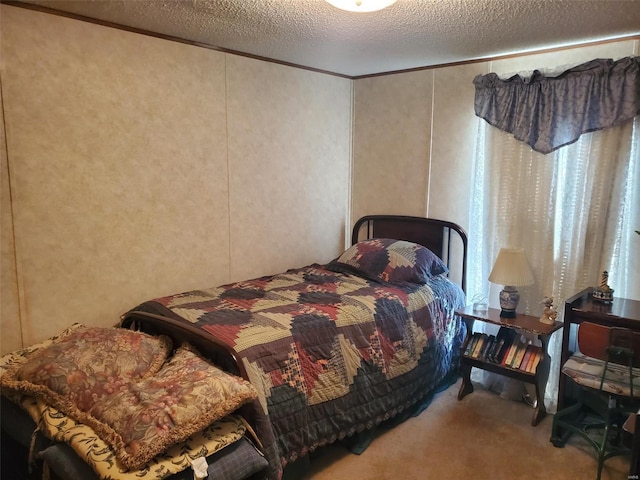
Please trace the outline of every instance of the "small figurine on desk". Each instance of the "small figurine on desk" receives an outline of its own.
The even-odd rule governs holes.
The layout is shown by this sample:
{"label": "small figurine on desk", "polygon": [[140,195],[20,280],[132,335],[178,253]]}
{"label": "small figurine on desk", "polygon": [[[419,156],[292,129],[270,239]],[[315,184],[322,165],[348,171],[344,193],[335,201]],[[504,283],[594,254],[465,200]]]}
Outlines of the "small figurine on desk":
{"label": "small figurine on desk", "polygon": [[541,304],[545,305],[542,315],[539,320],[542,323],[550,325],[554,325],[557,317],[557,312],[553,305],[553,297],[549,296],[544,298]]}
{"label": "small figurine on desk", "polygon": [[609,287],[608,282],[608,272],[604,271],[602,274],[601,282],[600,286],[595,288],[592,293],[593,300],[599,302],[608,304],[613,302],[613,296],[614,290]]}

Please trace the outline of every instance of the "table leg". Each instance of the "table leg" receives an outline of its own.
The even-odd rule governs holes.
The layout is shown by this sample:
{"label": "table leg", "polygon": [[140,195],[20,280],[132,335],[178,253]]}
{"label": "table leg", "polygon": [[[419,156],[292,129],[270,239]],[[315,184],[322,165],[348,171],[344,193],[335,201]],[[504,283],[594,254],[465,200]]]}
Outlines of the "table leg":
{"label": "table leg", "polygon": [[462,374],[462,381],[460,389],[458,395],[458,400],[462,400],[466,395],[472,393],[474,389],[470,379],[470,375],[472,367],[473,366],[464,364],[461,366]]}
{"label": "table leg", "polygon": [[[570,355],[569,349],[569,345],[571,329],[571,325],[570,314],[565,313],[565,324],[563,330],[563,335],[561,353],[561,365],[563,365],[568,359]],[[559,411],[563,409],[568,403],[565,398],[567,394],[566,389],[566,378],[560,374],[558,390],[558,399],[557,410]]]}
{"label": "table leg", "polygon": [[541,335],[539,337],[542,345],[541,349],[542,357],[538,365],[536,373],[536,381],[535,385],[536,393],[536,405],[532,420],[532,426],[536,426],[539,422],[546,414],[546,409],[544,401],[546,386],[548,380],[550,368],[550,363],[551,359],[548,353],[548,349],[549,337]]}
{"label": "table leg", "polygon": [[461,365],[462,381],[458,396],[458,401],[468,394],[474,391],[470,376],[471,374],[472,366],[464,363],[464,358],[462,358],[467,345],[471,339],[473,332],[473,326],[474,320],[469,318],[464,318],[466,329],[466,337],[462,347],[461,358]]}

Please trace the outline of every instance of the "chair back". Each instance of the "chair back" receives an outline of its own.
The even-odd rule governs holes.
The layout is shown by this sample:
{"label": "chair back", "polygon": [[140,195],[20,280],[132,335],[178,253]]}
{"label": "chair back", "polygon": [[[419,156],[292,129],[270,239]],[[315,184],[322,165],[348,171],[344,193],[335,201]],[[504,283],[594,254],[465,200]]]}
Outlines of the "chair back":
{"label": "chair back", "polygon": [[578,332],[578,348],[584,355],[608,362],[629,366],[629,359],[634,367],[640,367],[640,332],[625,328],[605,326],[588,322],[581,322]]}

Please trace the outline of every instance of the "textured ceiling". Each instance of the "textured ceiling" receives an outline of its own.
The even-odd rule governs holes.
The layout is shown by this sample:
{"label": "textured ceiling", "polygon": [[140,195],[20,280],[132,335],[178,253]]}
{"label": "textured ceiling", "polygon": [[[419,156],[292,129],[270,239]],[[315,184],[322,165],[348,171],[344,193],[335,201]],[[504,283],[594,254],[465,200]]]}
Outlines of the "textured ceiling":
{"label": "textured ceiling", "polygon": [[117,24],[180,38],[214,47],[353,77],[485,58],[640,34],[640,0],[401,0],[384,10],[368,13],[356,13],[339,10],[322,0],[25,0],[24,2]]}

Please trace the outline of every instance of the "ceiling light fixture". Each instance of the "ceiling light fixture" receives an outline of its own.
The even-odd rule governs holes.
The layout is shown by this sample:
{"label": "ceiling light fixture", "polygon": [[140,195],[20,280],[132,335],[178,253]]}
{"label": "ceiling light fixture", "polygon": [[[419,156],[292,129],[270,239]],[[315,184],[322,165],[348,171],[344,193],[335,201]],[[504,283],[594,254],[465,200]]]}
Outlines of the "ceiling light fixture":
{"label": "ceiling light fixture", "polygon": [[340,9],[355,12],[371,12],[383,9],[395,3],[398,0],[325,0],[330,4]]}

